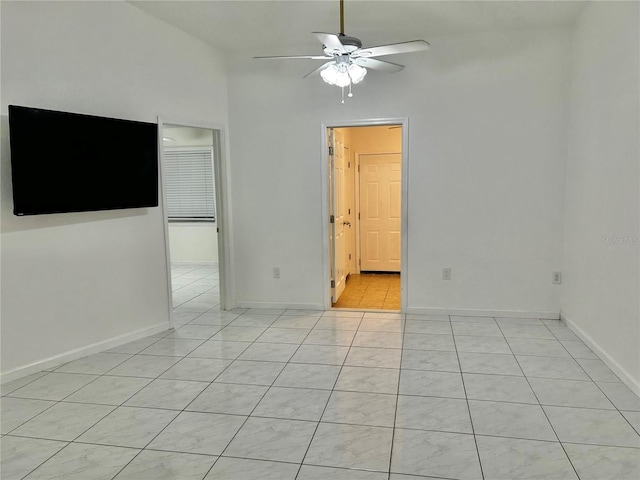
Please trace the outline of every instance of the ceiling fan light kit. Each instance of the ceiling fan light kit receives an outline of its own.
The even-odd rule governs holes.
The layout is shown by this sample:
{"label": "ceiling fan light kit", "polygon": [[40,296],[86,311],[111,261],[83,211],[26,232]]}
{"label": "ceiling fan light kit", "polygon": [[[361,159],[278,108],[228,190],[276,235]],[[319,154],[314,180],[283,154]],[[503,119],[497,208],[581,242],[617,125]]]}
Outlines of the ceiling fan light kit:
{"label": "ceiling fan light kit", "polygon": [[367,72],[366,68],[360,66],[354,63],[350,63],[347,58],[339,58],[335,63],[331,63],[325,66],[320,72],[322,79],[327,83],[331,85],[335,85],[342,88],[347,87],[351,84],[356,84],[363,80]]}
{"label": "ceiling fan light kit", "polygon": [[315,69],[304,77],[319,74],[326,83],[340,87],[342,91],[342,104],[344,104],[344,89],[348,87],[348,96],[352,97],[352,86],[361,82],[367,74],[367,68],[393,73],[402,70],[405,66],[372,58],[380,56],[414,52],[428,49],[429,43],[423,40],[417,40],[394,44],[363,48],[360,39],[344,35],[344,0],[340,0],[340,34],[334,34],[314,32],[315,37],[322,43],[324,55],[279,56],[253,57],[257,59],[299,59],[328,60],[325,64]]}

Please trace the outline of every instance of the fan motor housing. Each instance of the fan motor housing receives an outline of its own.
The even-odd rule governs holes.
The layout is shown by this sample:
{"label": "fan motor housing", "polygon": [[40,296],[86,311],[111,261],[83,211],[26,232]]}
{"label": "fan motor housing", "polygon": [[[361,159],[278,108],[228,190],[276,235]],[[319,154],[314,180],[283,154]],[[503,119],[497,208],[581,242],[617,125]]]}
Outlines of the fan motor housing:
{"label": "fan motor housing", "polygon": [[[344,35],[339,35],[339,39],[347,53],[351,53],[361,48],[363,43],[357,38]],[[324,46],[324,50],[325,54],[330,55],[342,54],[344,52],[337,51],[326,46]]]}

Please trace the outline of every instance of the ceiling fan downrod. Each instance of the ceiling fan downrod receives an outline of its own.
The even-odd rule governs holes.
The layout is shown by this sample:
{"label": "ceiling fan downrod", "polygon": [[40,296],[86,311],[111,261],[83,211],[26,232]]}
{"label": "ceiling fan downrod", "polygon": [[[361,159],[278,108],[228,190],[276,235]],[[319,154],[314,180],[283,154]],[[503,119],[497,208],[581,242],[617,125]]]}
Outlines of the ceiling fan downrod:
{"label": "ceiling fan downrod", "polygon": [[345,36],[344,29],[344,0],[340,0],[340,29],[339,31],[341,36]]}

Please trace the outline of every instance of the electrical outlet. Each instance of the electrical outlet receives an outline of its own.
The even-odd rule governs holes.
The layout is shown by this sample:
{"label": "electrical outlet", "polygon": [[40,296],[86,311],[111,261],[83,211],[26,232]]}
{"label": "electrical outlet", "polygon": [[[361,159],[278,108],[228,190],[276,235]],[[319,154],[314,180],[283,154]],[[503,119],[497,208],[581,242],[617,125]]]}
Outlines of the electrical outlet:
{"label": "electrical outlet", "polygon": [[562,278],[561,272],[557,271],[556,271],[552,273],[552,283],[555,284],[561,284]]}
{"label": "electrical outlet", "polygon": [[278,267],[273,267],[273,278],[275,279],[279,279],[280,277],[280,268]]}
{"label": "electrical outlet", "polygon": [[442,279],[445,280],[451,280],[451,268],[443,268],[442,273]]}

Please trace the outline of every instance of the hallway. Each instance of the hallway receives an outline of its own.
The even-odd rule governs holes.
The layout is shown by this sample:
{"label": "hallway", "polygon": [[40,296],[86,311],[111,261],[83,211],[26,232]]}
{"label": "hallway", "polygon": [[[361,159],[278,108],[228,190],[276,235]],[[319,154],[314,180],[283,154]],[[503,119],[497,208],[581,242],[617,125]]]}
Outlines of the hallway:
{"label": "hallway", "polygon": [[333,304],[333,308],[351,308],[370,309],[401,310],[400,291],[400,273],[364,273],[362,274],[352,274],[348,277],[345,289],[337,302]]}

